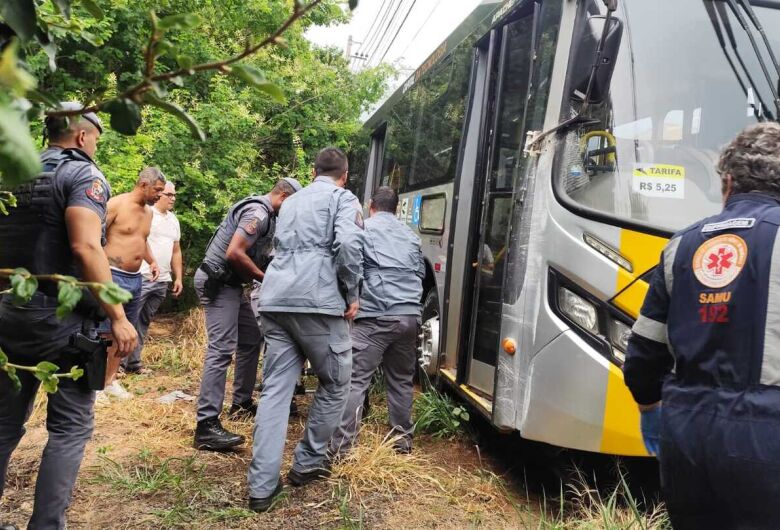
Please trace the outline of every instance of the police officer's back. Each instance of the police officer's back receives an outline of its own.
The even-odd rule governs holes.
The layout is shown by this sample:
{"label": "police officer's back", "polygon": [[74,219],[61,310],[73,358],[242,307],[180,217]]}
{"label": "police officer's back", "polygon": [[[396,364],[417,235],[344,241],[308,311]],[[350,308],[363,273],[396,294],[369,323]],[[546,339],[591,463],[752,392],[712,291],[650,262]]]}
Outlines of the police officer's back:
{"label": "police officer's back", "polygon": [[674,528],[780,528],[780,510],[776,507],[780,491],[780,268],[780,124],[761,124],[745,130],[723,151],[718,168],[723,178],[725,210],[676,234],[665,248],[632,335],[624,368],[626,381],[642,411],[642,429],[648,449],[659,454],[664,495]]}
{"label": "police officer's back", "polygon": [[249,472],[250,508],[259,511],[267,510],[281,489],[279,475],[288,419],[288,407],[305,358],[309,360],[320,382],[311,407],[305,433],[295,451],[293,467],[287,477],[293,485],[302,485],[325,475],[327,443],[338,423],[347,396],[351,366],[351,345],[347,320],[354,317],[359,307],[359,289],[362,267],[362,217],[359,203],[352,193],[344,189],[348,171],[346,155],[338,149],[330,148],[321,151],[315,160],[315,181],[286,201],[280,212],[275,241],[275,255],[267,271],[260,294],[259,306],[267,347],[264,360],[264,388],[259,402],[254,434],[253,457]]}
{"label": "police officer's back", "polygon": [[[27,267],[33,274],[65,273],[93,282],[111,281],[110,266],[101,245],[110,190],[105,179],[92,160],[102,128],[97,116],[90,113],[81,118],[73,116],[68,123],[61,119],[48,119],[46,125],[51,147],[41,155],[44,172],[38,179],[14,191],[20,198],[17,208],[0,220],[0,268]],[[99,374],[92,382],[84,378],[76,382],[62,380],[57,392],[49,396],[47,410],[48,441],[39,467],[34,507],[28,528],[62,528],[65,524],[65,515],[84,451],[93,429],[94,386],[104,381]],[[85,367],[85,352],[70,346],[71,339],[76,339],[76,344],[94,343],[81,334],[84,326],[96,318],[97,303],[80,305],[69,317],[58,319],[55,314],[58,303],[56,284],[41,281],[31,300],[19,308],[6,296],[0,303],[0,346],[13,363],[36,364],[43,360],[53,361],[65,373],[74,365]],[[39,383],[31,373],[19,371],[22,389],[17,394],[5,374],[0,375],[0,494],[10,457],[24,433],[24,425],[32,409]],[[126,357],[135,345],[136,333],[124,314],[121,305],[102,305],[109,317],[118,343],[118,353]],[[105,362],[105,347],[89,350],[99,357],[89,359]],[[65,104],[65,110],[80,110],[72,104]]]}

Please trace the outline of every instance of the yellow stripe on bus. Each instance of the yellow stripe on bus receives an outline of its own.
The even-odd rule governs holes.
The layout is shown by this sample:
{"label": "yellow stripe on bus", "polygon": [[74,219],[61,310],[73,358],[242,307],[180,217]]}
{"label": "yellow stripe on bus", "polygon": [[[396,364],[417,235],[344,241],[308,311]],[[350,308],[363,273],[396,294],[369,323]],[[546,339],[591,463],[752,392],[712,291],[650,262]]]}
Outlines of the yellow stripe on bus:
{"label": "yellow stripe on bus", "polygon": [[[638,409],[624,381],[622,372],[617,366],[610,364],[606,394],[601,446],[601,451],[605,453],[635,456],[647,456],[639,428],[640,420]],[[647,283],[641,280],[631,283],[657,264],[667,239],[630,230],[621,229],[620,253],[631,262],[633,269],[632,273],[619,268],[616,283],[616,292],[622,293],[613,300],[616,306],[634,318],[638,316],[642,304],[648,289]]]}

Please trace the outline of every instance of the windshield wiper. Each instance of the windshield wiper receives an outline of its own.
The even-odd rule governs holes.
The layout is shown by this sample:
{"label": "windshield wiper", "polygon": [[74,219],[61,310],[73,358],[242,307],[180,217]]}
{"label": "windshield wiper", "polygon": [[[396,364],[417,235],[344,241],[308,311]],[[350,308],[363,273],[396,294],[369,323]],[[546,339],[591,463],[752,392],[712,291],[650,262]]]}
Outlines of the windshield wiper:
{"label": "windshield wiper", "polygon": [[[759,119],[765,116],[774,121],[774,116],[765,103],[760,92],[753,90],[756,84],[738,48],[735,35],[725,6],[722,1],[704,0],[704,5],[723,53],[736,79],[748,101],[749,106],[752,107],[754,115]],[[727,38],[738,63],[747,79],[747,86],[728,51],[726,42]],[[756,106],[753,96],[758,98],[758,106]]]}
{"label": "windshield wiper", "polygon": [[[780,97],[778,94],[778,87],[780,87],[780,69],[773,49],[760,22],[748,0],[721,0],[726,2],[729,6],[748,37],[757,59],[767,81],[774,100],[776,111],[780,117]],[[778,78],[776,82],[772,80],[767,63],[760,50],[754,35],[743,13],[747,13],[749,19],[756,28],[762,37],[765,46],[768,52]]]}

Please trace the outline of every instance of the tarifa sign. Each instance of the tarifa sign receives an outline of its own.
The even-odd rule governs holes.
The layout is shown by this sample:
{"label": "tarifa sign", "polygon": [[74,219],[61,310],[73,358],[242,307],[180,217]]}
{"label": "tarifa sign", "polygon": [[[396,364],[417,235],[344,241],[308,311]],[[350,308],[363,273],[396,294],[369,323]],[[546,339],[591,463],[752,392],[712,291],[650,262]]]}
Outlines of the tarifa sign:
{"label": "tarifa sign", "polygon": [[414,77],[415,82],[419,81],[420,78],[426,73],[440,60],[443,58],[447,51],[447,41],[445,41],[436,49],[416,71]]}

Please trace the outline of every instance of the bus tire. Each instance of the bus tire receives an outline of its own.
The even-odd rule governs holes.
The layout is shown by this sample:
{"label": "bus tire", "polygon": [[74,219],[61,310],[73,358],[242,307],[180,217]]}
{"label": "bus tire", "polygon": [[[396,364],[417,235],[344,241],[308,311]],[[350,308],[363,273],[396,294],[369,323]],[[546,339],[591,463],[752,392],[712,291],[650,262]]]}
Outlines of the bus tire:
{"label": "bus tire", "polygon": [[439,303],[437,290],[433,286],[426,295],[422,307],[420,332],[418,336],[418,341],[416,371],[416,378],[422,389],[426,390],[429,386],[435,386],[439,363],[440,353],[439,336],[440,324]]}

